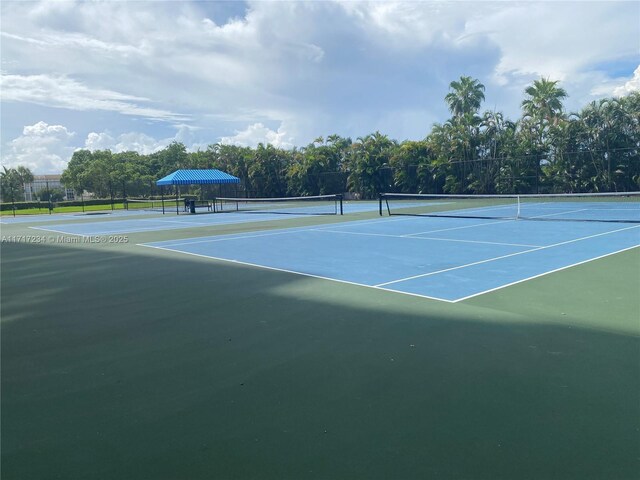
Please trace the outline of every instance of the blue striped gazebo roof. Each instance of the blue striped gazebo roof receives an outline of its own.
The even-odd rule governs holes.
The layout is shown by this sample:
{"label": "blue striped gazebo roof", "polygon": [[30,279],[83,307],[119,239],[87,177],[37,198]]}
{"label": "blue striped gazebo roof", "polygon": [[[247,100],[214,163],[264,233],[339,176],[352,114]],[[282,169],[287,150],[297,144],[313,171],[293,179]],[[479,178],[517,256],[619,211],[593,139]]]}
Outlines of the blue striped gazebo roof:
{"label": "blue striped gazebo roof", "polygon": [[240,183],[240,179],[236,177],[216,169],[202,169],[198,170],[178,170],[155,182],[158,186],[167,185],[181,185],[204,184],[229,184]]}

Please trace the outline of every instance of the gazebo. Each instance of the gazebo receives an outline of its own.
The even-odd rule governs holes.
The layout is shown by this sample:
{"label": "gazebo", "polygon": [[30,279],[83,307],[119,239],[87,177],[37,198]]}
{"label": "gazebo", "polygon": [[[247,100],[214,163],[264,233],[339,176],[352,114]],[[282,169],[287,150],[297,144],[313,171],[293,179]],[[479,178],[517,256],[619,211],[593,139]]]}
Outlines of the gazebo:
{"label": "gazebo", "polygon": [[[196,170],[177,170],[157,181],[156,185],[160,186],[162,198],[164,199],[164,186],[197,185],[211,185],[234,184],[239,184],[241,179],[216,169],[198,169]],[[176,213],[179,213],[178,200],[179,194],[176,188]],[[195,203],[191,203],[191,213],[195,213]]]}

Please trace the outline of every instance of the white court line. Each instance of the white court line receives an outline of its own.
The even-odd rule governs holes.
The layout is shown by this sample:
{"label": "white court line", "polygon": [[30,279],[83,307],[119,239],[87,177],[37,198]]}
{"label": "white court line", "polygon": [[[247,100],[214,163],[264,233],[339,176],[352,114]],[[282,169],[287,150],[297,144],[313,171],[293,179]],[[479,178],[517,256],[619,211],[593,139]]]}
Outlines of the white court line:
{"label": "white court line", "polygon": [[127,229],[121,230],[108,230],[106,231],[102,230],[90,233],[85,234],[53,229],[49,228],[39,227],[30,226],[29,229],[39,230],[43,231],[50,232],[67,235],[77,236],[85,238],[93,237],[98,236],[103,236],[123,234],[128,233],[142,233],[152,231],[162,231],[158,229],[153,227],[140,229],[140,228],[132,231]]}
{"label": "white court line", "polygon": [[495,261],[501,259],[529,253],[536,251],[547,249],[588,239],[632,229],[640,228],[640,224],[636,226],[628,227],[615,230],[579,238],[545,246],[523,251],[492,258],[459,266],[409,277],[375,285],[378,287],[394,284],[419,278],[421,278],[460,269]]}
{"label": "white court line", "polygon": [[[355,226],[402,221],[415,221],[421,216],[417,215],[408,215],[404,216],[397,216],[393,217],[386,216],[378,220],[360,220],[350,221],[342,223],[338,223],[327,226],[327,228],[334,228],[342,226]],[[469,225],[432,230],[401,235],[403,237],[410,237],[414,235],[419,235],[427,233],[434,233],[438,232],[462,229],[478,227],[488,225],[517,221],[514,219],[508,219],[491,222],[485,222]],[[469,220],[468,218],[460,217],[459,220]],[[456,217],[451,218],[447,217],[445,218],[449,221],[456,218]],[[317,227],[316,230],[322,230],[325,228]],[[435,215],[429,218],[437,218]]]}
{"label": "white court line", "polygon": [[470,243],[479,244],[524,247],[531,247],[536,248],[541,246],[539,245],[521,244],[497,242],[473,240],[453,239],[433,237],[418,237],[402,235],[381,234],[360,232],[355,232],[321,229],[311,229],[311,231],[326,232],[330,233],[355,235],[366,236],[386,237],[395,238],[417,240],[445,241],[450,242]]}
{"label": "white court line", "polygon": [[544,276],[553,273],[557,272],[580,265],[597,260],[616,254],[631,250],[639,247],[639,244],[634,246],[625,248],[624,249],[609,253],[572,264],[522,279],[503,285],[464,297],[458,299],[452,302],[455,303],[460,302],[474,297],[495,291],[511,286]]}
{"label": "white court line", "polygon": [[160,223],[177,223],[183,225],[213,225],[209,223],[195,222],[172,220],[167,220],[160,218],[149,218],[145,219],[141,219],[139,220],[150,222],[156,221]]}
{"label": "white court line", "polygon": [[567,210],[561,212],[551,213],[552,214],[537,215],[529,217],[533,219],[538,218],[543,218],[560,215],[571,214],[583,211],[588,211],[592,209],[584,208],[583,209]]}
{"label": "white court line", "polygon": [[[203,240],[188,241],[175,243],[171,243],[161,246],[164,247],[171,247],[204,243],[225,241],[268,236],[280,235],[290,233],[294,233],[297,231],[306,231],[310,229],[302,227],[298,230],[294,230],[295,227],[291,229],[285,229],[274,231],[268,231],[264,233],[248,235],[240,234],[225,235],[216,237],[209,237]],[[154,245],[140,244],[142,246],[148,246],[152,247]],[[152,242],[155,243],[163,243],[161,242]]]}
{"label": "white court line", "polygon": [[438,241],[458,242],[465,243],[483,244],[492,245],[505,246],[526,247],[530,247],[537,248],[541,247],[540,245],[520,244],[514,243],[494,242],[486,241],[468,240],[456,239],[452,239],[433,237],[412,237],[410,238]]}
{"label": "white court line", "polygon": [[[118,229],[100,230],[96,232],[84,234],[70,232],[41,227],[29,227],[27,228],[65,234],[86,237],[101,235],[119,234],[128,233],[140,233],[158,231],[165,231],[167,229],[162,225],[146,227],[138,227],[133,225],[131,226]],[[164,223],[177,223],[184,226],[202,226],[206,227],[211,226],[227,225],[241,223],[250,223],[242,221],[222,223],[202,223],[164,220],[160,218],[148,218],[142,219],[130,220],[133,222],[142,221]],[[74,223],[68,225],[88,225],[88,223]],[[112,222],[99,222],[106,227]],[[114,221],[123,221],[128,222],[129,220],[118,219]],[[167,230],[177,230],[170,228]],[[93,225],[98,222],[92,222]]]}
{"label": "white court line", "polygon": [[486,222],[469,225],[464,226],[447,228],[420,232],[402,235],[403,236],[408,237],[425,234],[432,233],[437,233],[445,231],[449,231],[462,229],[473,228],[482,226],[498,224],[512,222],[516,221],[514,218],[509,220],[503,220],[492,222]]}
{"label": "white court line", "polygon": [[417,216],[399,216],[392,218],[388,216],[382,216],[384,217],[374,220],[352,220],[344,222],[334,223],[336,224],[329,225],[329,229],[337,226],[354,224],[361,225],[394,222],[415,220]]}
{"label": "white court line", "polygon": [[224,258],[176,250],[169,248],[161,247],[145,244],[135,244],[138,246],[157,249],[175,253],[189,255],[214,260],[254,267],[268,270],[281,272],[325,280],[346,284],[376,289],[396,293],[400,293],[417,297],[441,301],[449,303],[454,303],[453,301],[437,297],[434,297],[389,289],[371,285],[363,284],[355,282],[328,277],[302,272],[257,264]]}
{"label": "white court line", "polygon": [[[530,216],[532,217],[522,217],[525,218],[534,219],[543,218],[561,215],[573,214],[584,211],[591,212],[602,212],[604,211],[609,212],[615,210],[624,211],[626,212],[634,210],[626,209],[602,209],[586,208],[582,208],[584,209],[567,210],[560,212],[549,214]],[[566,219],[560,219],[563,220],[573,220],[570,218]]]}
{"label": "white court line", "polygon": [[38,230],[57,233],[61,234],[78,236],[83,237],[88,237],[93,235],[88,235],[63,231],[48,228],[38,227],[34,227],[32,226],[27,228],[31,229]]}
{"label": "white court line", "polygon": [[68,235],[72,235],[84,237],[100,236],[111,235],[123,234],[128,233],[140,233],[154,231],[162,231],[162,229],[152,227],[144,228],[138,228],[135,230],[126,229],[114,230],[102,230],[90,233],[84,234],[45,228],[41,227],[29,227],[27,228],[38,230],[53,232]]}

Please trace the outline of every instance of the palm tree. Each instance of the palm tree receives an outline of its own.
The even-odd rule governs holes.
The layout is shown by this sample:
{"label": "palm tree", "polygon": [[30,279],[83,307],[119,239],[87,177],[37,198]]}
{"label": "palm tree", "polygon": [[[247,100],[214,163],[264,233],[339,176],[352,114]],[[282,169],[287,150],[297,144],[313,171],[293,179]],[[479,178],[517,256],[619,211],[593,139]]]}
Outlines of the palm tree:
{"label": "palm tree", "polygon": [[34,176],[30,169],[26,167],[22,166],[18,166],[15,170],[17,175],[20,180],[21,185],[24,189],[25,184],[33,182],[34,178]]}
{"label": "palm tree", "polygon": [[33,182],[34,177],[32,172],[27,167],[19,166],[16,168],[9,168],[2,166],[3,170],[0,174],[0,195],[5,201],[11,199],[12,201],[24,199],[24,190],[27,183]]}
{"label": "palm tree", "polygon": [[392,186],[393,180],[384,173],[390,173],[389,162],[398,143],[377,131],[364,137],[359,137],[352,147],[352,155],[350,159],[350,173],[348,179],[349,187],[360,194],[362,198],[373,198],[379,193],[386,191]]}
{"label": "palm tree", "polygon": [[562,115],[563,106],[561,101],[568,96],[565,90],[558,86],[559,81],[552,81],[548,79],[541,78],[525,89],[525,93],[529,96],[521,103],[526,116],[539,121],[545,121],[549,123],[557,124]]}
{"label": "palm tree", "polygon": [[[454,182],[457,186],[453,187],[451,181],[449,187],[456,190],[461,187],[463,192],[466,184],[466,162],[473,161],[477,155],[476,149],[478,128],[481,120],[477,113],[484,98],[485,86],[476,79],[466,76],[461,76],[459,80],[450,83],[450,92],[445,96],[445,100],[454,117],[448,123],[455,132],[461,148],[460,153],[456,161],[461,161],[460,166],[459,178]],[[458,185],[458,181],[462,182]]]}
{"label": "palm tree", "polygon": [[568,96],[565,90],[558,86],[559,81],[553,81],[549,79],[541,78],[525,89],[526,98],[521,105],[524,111],[521,127],[525,137],[529,137],[531,149],[531,160],[535,171],[536,183],[535,192],[539,192],[539,181],[541,173],[540,162],[545,161],[552,155],[554,131],[559,125],[560,120],[564,119],[562,100]]}
{"label": "palm tree", "polygon": [[459,80],[450,82],[450,92],[446,95],[445,100],[448,105],[451,112],[454,116],[459,117],[469,114],[476,114],[485,98],[484,94],[485,86],[476,79],[466,76],[461,76]]}

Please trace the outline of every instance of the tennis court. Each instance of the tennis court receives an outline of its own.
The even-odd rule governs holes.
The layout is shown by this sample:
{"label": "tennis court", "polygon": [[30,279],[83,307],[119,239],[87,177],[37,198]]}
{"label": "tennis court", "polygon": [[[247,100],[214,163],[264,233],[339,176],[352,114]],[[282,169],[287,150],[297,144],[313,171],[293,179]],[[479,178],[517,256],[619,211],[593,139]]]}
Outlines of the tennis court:
{"label": "tennis court", "polygon": [[[326,208],[318,211],[317,206],[284,206],[276,203],[276,209],[267,203],[262,205],[262,210],[252,210],[237,212],[231,210],[224,213],[207,213],[195,215],[185,214],[176,216],[173,212],[166,215],[155,215],[142,218],[138,217],[124,220],[105,218],[95,222],[69,223],[65,222],[31,228],[55,233],[85,236],[119,234],[183,229],[258,222],[271,222],[302,218],[312,215],[325,215]],[[374,202],[345,202],[344,209],[345,214],[374,212],[378,210],[378,205]],[[32,222],[40,219],[31,218]],[[141,210],[132,213],[143,213]]]}
{"label": "tennis court", "polygon": [[[113,216],[3,225],[2,285],[3,289],[3,468],[9,478],[86,478],[102,471],[102,478],[381,478],[568,479],[633,478],[637,470],[639,261],[640,223],[636,223],[637,203],[595,205],[597,221],[533,221],[508,218],[519,215],[512,205],[462,207],[460,199],[433,199],[427,207],[405,197],[380,216],[377,203],[345,203],[345,216],[248,213]],[[91,243],[70,235],[96,235],[127,232],[125,243]],[[550,203],[540,211],[522,208],[523,216],[561,217]],[[586,202],[570,207],[583,218]],[[631,217],[617,219],[621,208]],[[35,237],[56,241],[29,242]]]}
{"label": "tennis court", "polygon": [[278,270],[446,301],[455,302],[640,245],[640,225],[587,222],[537,222],[506,220],[495,221],[461,218],[429,218],[403,217],[347,223],[337,225],[279,230],[275,231],[142,244],[149,247]]}

